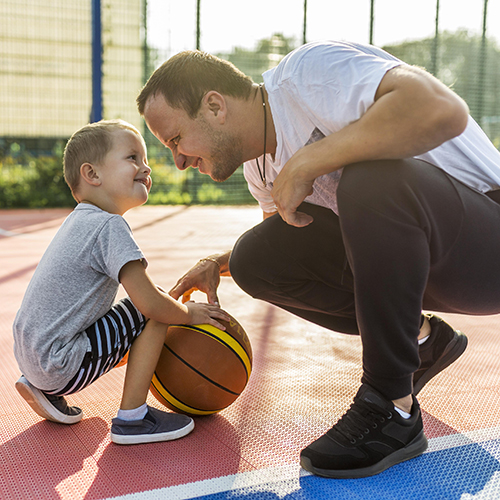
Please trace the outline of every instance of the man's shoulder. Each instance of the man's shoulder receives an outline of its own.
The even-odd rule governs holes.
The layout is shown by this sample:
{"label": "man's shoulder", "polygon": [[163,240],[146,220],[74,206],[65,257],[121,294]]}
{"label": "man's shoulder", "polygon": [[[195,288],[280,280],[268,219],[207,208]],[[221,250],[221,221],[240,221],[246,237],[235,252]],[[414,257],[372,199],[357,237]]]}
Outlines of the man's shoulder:
{"label": "man's shoulder", "polygon": [[342,41],[329,40],[325,41],[310,42],[295,49],[285,56],[278,66],[268,71],[271,73],[277,70],[284,74],[295,74],[301,68],[314,67],[323,64],[331,64],[332,61],[341,62],[352,58],[355,56],[364,55],[381,59],[392,60],[398,59],[382,49],[371,45]]}

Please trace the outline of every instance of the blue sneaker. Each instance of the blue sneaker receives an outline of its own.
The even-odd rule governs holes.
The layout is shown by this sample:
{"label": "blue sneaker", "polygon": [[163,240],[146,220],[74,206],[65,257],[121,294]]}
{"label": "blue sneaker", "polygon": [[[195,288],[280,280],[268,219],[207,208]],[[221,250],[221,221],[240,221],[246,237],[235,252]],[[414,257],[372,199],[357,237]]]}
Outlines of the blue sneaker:
{"label": "blue sneaker", "polygon": [[63,396],[56,396],[47,394],[33,386],[24,376],[21,376],[15,385],[16,388],[19,393],[37,414],[46,419],[55,422],[63,424],[74,424],[82,420],[83,414],[82,410],[75,406],[69,406]]}
{"label": "blue sneaker", "polygon": [[125,445],[148,443],[166,441],[178,439],[187,435],[194,429],[194,422],[189,416],[173,413],[165,412],[148,406],[148,411],[146,415],[143,419],[130,421],[123,420],[117,417],[112,419],[112,423],[110,436],[113,443]]}

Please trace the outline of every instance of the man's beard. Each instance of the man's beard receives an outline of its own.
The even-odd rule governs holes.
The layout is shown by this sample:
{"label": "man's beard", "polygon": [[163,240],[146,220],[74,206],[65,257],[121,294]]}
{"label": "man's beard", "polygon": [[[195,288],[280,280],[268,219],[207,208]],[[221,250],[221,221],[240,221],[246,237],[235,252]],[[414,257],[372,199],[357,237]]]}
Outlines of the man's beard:
{"label": "man's beard", "polygon": [[212,152],[212,167],[211,178],[217,182],[222,182],[228,179],[237,169],[243,162],[242,160],[241,149],[237,141],[232,138],[225,137],[222,142],[215,143]]}
{"label": "man's beard", "polygon": [[202,123],[204,123],[204,128],[211,143],[210,160],[212,167],[210,177],[217,182],[222,182],[228,179],[237,169],[243,163],[241,139],[220,131],[214,131],[202,118]]}

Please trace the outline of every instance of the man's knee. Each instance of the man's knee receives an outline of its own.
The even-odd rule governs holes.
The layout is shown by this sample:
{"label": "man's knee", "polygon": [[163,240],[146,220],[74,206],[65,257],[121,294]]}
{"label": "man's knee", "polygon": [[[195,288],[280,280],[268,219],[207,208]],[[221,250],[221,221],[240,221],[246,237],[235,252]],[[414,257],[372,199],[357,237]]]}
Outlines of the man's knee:
{"label": "man's knee", "polygon": [[339,213],[344,237],[349,240],[353,233],[358,234],[363,227],[365,231],[381,232],[383,227],[391,225],[392,234],[395,238],[397,229],[410,226],[423,233],[431,243],[432,232],[430,228],[434,228],[440,236],[439,241],[444,244],[452,244],[462,224],[462,202],[451,178],[440,169],[422,160],[412,158],[401,160],[390,160],[362,162],[345,167],[338,190],[338,199]]}
{"label": "man's knee", "polygon": [[418,190],[418,185],[425,181],[426,176],[433,173],[432,170],[436,168],[422,161],[413,159],[405,159],[401,160],[383,160],[362,162],[346,166],[342,174],[338,192],[339,204],[349,204],[350,199],[371,207],[372,203],[378,204],[391,199],[398,199],[402,196],[407,196],[409,191]]}
{"label": "man's knee", "polygon": [[265,254],[260,243],[253,230],[253,228],[242,235],[237,241],[231,253],[229,264],[231,276],[239,287],[251,296],[255,297],[260,287],[261,279],[259,275],[262,268],[262,259],[265,259]]}

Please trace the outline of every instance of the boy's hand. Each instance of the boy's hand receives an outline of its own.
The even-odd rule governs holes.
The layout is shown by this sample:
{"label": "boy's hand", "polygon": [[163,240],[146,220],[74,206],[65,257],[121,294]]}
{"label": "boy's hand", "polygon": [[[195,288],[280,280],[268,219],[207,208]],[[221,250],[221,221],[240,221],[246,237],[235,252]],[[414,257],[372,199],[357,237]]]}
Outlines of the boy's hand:
{"label": "boy's hand", "polygon": [[222,309],[218,306],[214,305],[189,301],[184,304],[188,309],[188,313],[190,318],[187,324],[209,324],[222,330],[226,330],[225,326],[218,322],[216,319],[221,319],[227,321],[231,320],[230,316]]}

